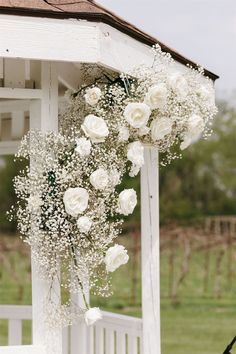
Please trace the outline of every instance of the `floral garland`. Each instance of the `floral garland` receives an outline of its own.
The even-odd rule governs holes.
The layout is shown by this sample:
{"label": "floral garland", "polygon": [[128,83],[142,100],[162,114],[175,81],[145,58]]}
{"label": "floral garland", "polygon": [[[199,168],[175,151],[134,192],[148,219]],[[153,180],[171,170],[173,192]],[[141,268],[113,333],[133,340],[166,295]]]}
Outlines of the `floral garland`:
{"label": "floral garland", "polygon": [[[65,112],[60,118],[60,133],[46,133],[31,131],[24,137],[17,156],[31,161],[31,165],[25,171],[15,178],[14,184],[18,199],[17,211],[18,227],[26,242],[32,246],[33,256],[38,265],[41,276],[51,282],[57,277],[59,264],[61,271],[60,285],[72,293],[82,293],[84,298],[84,308],[75,310],[74,315],[83,315],[88,326],[102,317],[99,308],[90,308],[85,295],[89,290],[100,296],[107,296],[111,295],[109,274],[128,261],[129,257],[125,248],[121,245],[113,243],[121,231],[122,221],[121,216],[131,215],[137,203],[135,189],[125,189],[119,194],[116,189],[127,170],[131,177],[136,176],[144,163],[144,145],[157,146],[161,156],[161,164],[165,165],[181,155],[180,151],[186,148],[201,136],[208,137],[211,132],[211,122],[216,112],[214,101],[214,89],[211,80],[203,76],[203,69],[195,70],[191,68],[182,73],[176,71],[173,60],[170,55],[162,52],[159,46],[152,48],[154,55],[154,61],[151,67],[143,66],[136,68],[131,74],[112,77],[105,73],[94,83],[75,92],[68,93],[69,103]],[[66,304],[53,310],[65,322],[73,323],[74,319]]]}

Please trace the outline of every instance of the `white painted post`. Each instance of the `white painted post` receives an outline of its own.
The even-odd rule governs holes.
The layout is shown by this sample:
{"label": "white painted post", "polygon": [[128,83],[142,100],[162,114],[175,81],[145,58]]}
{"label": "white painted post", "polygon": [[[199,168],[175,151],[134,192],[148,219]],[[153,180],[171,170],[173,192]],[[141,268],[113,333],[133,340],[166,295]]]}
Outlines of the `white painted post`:
{"label": "white painted post", "polygon": [[[90,331],[89,327],[85,324],[85,322],[83,318],[81,318],[80,322],[77,324],[71,326],[71,340],[70,344],[71,348],[71,354],[90,354],[92,349],[90,347]],[[85,308],[85,306],[83,298],[81,294],[71,294],[71,301],[73,305],[83,308]],[[86,294],[86,299],[89,303],[89,294]]]}
{"label": "white painted post", "polygon": [[[32,259],[32,302],[33,324],[33,345],[38,346],[44,346],[45,350],[45,354],[62,354],[62,329],[50,330],[45,322],[44,299],[49,295],[50,284],[40,279],[37,270],[37,265]],[[42,65],[41,81],[42,89],[42,101],[33,101],[30,106],[30,128],[37,128],[44,132],[51,130],[52,131],[58,131],[58,83],[57,76],[54,64],[47,62],[43,62]],[[52,292],[50,292],[56,296],[52,299],[60,303],[61,300],[60,295],[60,289],[59,282],[55,281]]]}
{"label": "white painted post", "polygon": [[158,164],[158,152],[156,148],[152,147],[145,147],[145,164],[141,171],[141,205],[142,237],[141,245],[142,249],[141,253],[142,259],[142,304],[143,326],[143,354],[161,354],[160,341],[160,278],[159,255],[159,187]]}
{"label": "white painted post", "polygon": [[21,319],[11,319],[9,320],[8,329],[8,345],[21,345],[22,341],[22,323]]}
{"label": "white painted post", "polygon": [[17,111],[12,111],[11,116],[12,121],[11,128],[11,136],[12,140],[20,140],[24,134],[25,126],[25,119],[24,112],[23,110],[19,110]]}

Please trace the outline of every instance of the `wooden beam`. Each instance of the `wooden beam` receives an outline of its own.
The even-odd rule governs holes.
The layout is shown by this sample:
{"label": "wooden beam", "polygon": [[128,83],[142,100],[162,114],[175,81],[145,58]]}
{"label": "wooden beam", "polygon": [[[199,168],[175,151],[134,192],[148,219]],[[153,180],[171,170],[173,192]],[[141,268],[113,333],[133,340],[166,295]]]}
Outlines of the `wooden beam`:
{"label": "wooden beam", "polygon": [[90,23],[86,21],[79,21],[75,19],[64,20],[41,18],[32,18],[20,16],[0,15],[0,57],[36,59],[62,61],[89,62],[96,62],[98,58],[98,32],[96,23]]}
{"label": "wooden beam", "polygon": [[141,207],[142,235],[141,239],[142,275],[142,306],[143,328],[143,349],[142,353],[147,354],[161,354],[160,337],[160,279],[159,250],[159,186],[158,163],[158,152],[156,148],[150,147],[145,147],[145,164],[142,168],[141,173]]}
{"label": "wooden beam", "polygon": [[0,98],[9,99],[33,99],[41,99],[42,97],[42,90],[40,89],[32,89],[14,88],[10,88],[0,87]]}

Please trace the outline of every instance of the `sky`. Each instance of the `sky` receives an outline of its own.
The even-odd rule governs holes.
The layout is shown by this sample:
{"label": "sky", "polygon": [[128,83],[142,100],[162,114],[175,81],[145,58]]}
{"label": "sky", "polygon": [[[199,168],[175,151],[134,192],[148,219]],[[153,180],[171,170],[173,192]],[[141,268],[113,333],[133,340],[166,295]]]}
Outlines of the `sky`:
{"label": "sky", "polygon": [[97,2],[114,12],[176,50],[185,56],[202,65],[220,76],[216,83],[216,87],[218,96],[231,96],[236,88],[236,0],[97,0]]}

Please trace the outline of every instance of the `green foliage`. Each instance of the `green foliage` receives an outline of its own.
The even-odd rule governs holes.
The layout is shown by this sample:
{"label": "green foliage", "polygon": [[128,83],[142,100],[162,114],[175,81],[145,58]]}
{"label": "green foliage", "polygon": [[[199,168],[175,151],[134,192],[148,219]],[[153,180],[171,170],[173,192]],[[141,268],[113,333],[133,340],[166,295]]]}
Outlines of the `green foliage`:
{"label": "green foliage", "polygon": [[11,206],[15,204],[16,200],[16,197],[13,186],[13,179],[16,175],[23,167],[24,163],[20,161],[14,161],[14,156],[4,156],[0,158],[0,201],[1,199],[0,208],[0,218],[1,232],[15,232],[16,228],[16,222],[10,222],[7,218],[6,212],[10,210]]}
{"label": "green foliage", "polygon": [[235,153],[236,131],[236,111],[225,102],[218,102],[219,112],[215,120],[213,128],[213,135],[207,140],[197,142],[183,152],[183,158],[175,161],[170,165],[160,170],[160,193],[161,221],[165,222],[169,219],[190,219],[197,218],[208,215],[231,214],[236,214],[236,208],[235,198],[236,194],[236,166]]}

